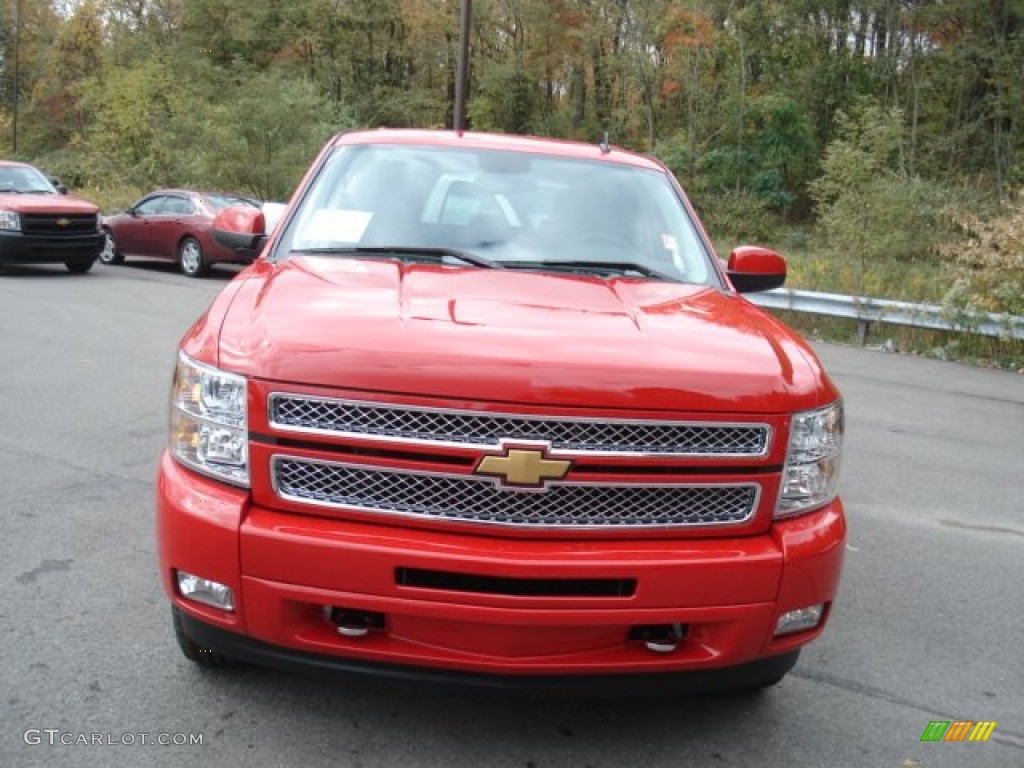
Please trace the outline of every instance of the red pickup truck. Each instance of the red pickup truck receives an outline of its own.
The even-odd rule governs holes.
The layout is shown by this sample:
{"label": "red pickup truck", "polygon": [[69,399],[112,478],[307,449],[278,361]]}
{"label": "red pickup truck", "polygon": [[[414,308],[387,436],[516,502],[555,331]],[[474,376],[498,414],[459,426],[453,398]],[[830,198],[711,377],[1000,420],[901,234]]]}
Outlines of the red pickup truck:
{"label": "red pickup truck", "polygon": [[104,238],[100,228],[98,206],[70,196],[37,169],[24,163],[0,160],[0,267],[6,264],[64,264],[72,273],[83,273],[91,269],[102,249]]}
{"label": "red pickup truck", "polygon": [[156,483],[160,570],[179,643],[186,657],[204,666],[239,660],[317,674],[340,671],[533,690],[698,690],[772,685],[792,667],[802,646],[819,636],[831,612],[844,555],[845,519],[836,491],[843,430],[841,397],[804,341],[740,295],[782,284],[786,263],[767,248],[739,247],[721,264],[676,179],[656,160],[603,145],[466,133],[382,130],[339,134],[322,151],[271,233],[259,209],[226,209],[215,223],[221,242],[262,256],[228,285],[180,342],[172,386],[169,442]]}

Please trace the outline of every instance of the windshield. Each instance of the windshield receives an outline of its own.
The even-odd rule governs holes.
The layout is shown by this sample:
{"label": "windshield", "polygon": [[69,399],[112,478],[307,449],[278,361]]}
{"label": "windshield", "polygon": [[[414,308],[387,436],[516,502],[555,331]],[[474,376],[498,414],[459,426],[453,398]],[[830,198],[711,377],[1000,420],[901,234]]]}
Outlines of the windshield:
{"label": "windshield", "polygon": [[38,170],[29,166],[0,166],[0,193],[34,193],[57,194],[57,190],[46,177]]}
{"label": "windshield", "polygon": [[396,145],[362,145],[336,148],[306,192],[275,251],[275,258],[285,258],[292,252],[337,252],[401,250],[403,259],[417,248],[458,250],[494,265],[520,269],[560,269],[627,274],[699,283],[715,281],[709,255],[670,179],[659,171],[597,160],[580,160],[508,151]]}

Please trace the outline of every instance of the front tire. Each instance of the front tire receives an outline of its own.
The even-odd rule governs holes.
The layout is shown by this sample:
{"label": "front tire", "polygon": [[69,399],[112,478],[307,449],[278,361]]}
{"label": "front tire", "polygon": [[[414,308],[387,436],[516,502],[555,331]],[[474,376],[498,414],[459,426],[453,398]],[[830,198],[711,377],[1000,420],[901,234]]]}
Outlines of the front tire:
{"label": "front tire", "polygon": [[119,264],[124,261],[124,256],[118,249],[113,234],[108,230],[104,230],[104,246],[99,256],[99,261],[104,264],[108,265]]}
{"label": "front tire", "polygon": [[186,633],[182,623],[180,610],[172,607],[172,622],[177,642],[184,656],[190,661],[203,668],[221,668],[236,665],[235,661],[229,657],[200,645],[190,638]]}
{"label": "front tire", "polygon": [[205,256],[199,241],[192,237],[186,237],[181,242],[179,246],[179,262],[181,270],[186,276],[193,277],[198,277],[206,273],[208,267]]}
{"label": "front tire", "polygon": [[82,274],[87,272],[93,267],[93,261],[66,261],[65,265],[69,272],[76,274]]}

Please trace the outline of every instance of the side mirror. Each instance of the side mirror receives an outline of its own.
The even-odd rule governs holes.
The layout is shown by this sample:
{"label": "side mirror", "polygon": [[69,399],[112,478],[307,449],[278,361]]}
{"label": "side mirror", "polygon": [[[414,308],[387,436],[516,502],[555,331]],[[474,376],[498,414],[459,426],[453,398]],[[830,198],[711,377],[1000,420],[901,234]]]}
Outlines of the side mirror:
{"label": "side mirror", "polygon": [[262,210],[248,206],[228,206],[217,213],[212,225],[213,235],[216,242],[226,248],[249,258],[254,258],[259,255],[267,239],[266,228],[266,220]]}
{"label": "side mirror", "polygon": [[764,291],[780,287],[784,284],[787,272],[786,262],[777,252],[758,246],[738,246],[728,255],[727,274],[736,291],[742,293]]}
{"label": "side mirror", "polygon": [[68,195],[68,188],[60,182],[58,178],[54,177],[50,177],[49,180],[59,194],[64,195]]}

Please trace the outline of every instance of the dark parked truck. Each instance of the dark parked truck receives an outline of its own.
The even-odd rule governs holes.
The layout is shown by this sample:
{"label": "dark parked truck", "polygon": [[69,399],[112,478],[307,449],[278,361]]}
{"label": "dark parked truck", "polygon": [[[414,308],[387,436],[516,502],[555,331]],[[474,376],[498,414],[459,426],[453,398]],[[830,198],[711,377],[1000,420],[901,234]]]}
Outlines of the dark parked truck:
{"label": "dark parked truck", "polygon": [[229,284],[180,342],[171,390],[169,444],[160,464],[156,492],[160,569],[184,655],[201,666],[239,660],[319,674],[334,670],[527,689],[621,690],[762,687],[779,681],[829,620],[843,562],[846,521],[836,492],[843,428],[841,397],[804,341],[740,294],[782,284],[786,263],[767,248],[739,247],[720,263],[679,184],[658,161],[607,146],[464,133],[373,130],[339,135],[324,148],[271,234],[259,209],[227,208],[214,224],[223,243],[262,255]]}
{"label": "dark parked truck", "polygon": [[83,273],[90,269],[102,250],[104,239],[100,226],[98,206],[67,195],[36,168],[23,163],[0,161],[0,267],[7,264],[64,264],[70,272]]}

